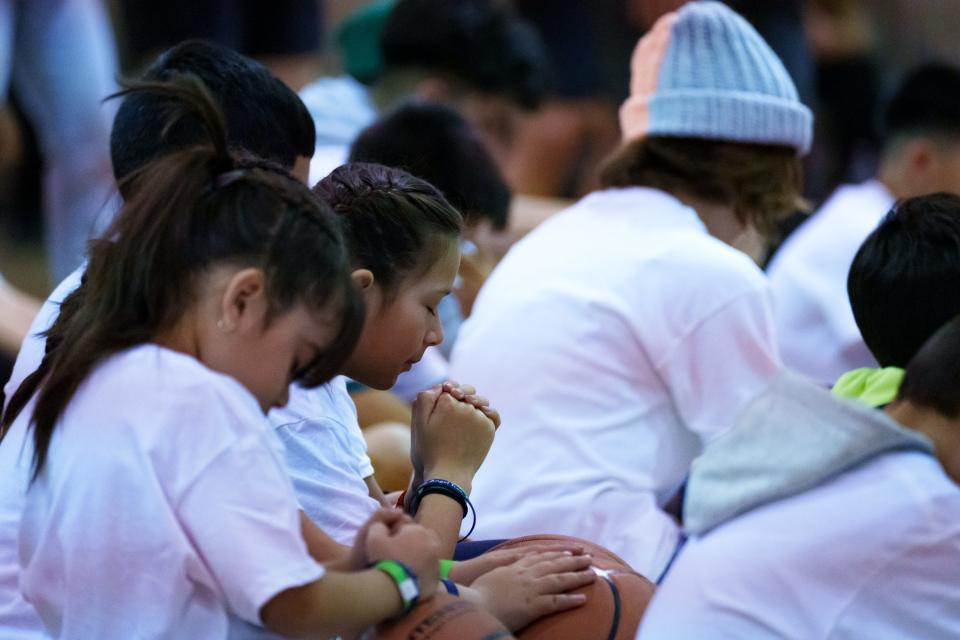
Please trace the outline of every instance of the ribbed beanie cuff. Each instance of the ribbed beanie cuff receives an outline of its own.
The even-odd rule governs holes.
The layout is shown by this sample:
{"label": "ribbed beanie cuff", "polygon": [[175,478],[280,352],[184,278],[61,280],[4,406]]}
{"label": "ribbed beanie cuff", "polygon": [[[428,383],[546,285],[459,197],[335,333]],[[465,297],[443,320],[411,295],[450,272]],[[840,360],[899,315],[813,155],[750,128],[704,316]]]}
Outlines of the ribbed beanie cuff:
{"label": "ribbed beanie cuff", "polygon": [[650,135],[688,137],[789,146],[804,154],[811,146],[813,118],[811,111],[800,102],[794,85],[778,57],[750,24],[724,4],[713,1],[689,2],[675,13],[664,15],[638,44],[632,60],[631,95],[619,110],[624,141],[631,141]]}
{"label": "ribbed beanie cuff", "polygon": [[801,155],[809,150],[812,139],[812,115],[809,109],[798,101],[752,93],[722,93],[689,90],[654,96],[648,105],[651,112],[648,135],[674,135],[788,146],[796,148]]}

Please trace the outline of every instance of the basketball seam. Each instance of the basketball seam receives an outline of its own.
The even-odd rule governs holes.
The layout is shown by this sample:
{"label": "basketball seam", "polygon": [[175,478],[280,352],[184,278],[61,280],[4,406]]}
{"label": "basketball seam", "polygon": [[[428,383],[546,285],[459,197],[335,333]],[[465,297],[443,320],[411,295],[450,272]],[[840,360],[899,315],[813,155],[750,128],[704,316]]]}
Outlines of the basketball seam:
{"label": "basketball seam", "polygon": [[618,588],[610,577],[606,576],[603,576],[611,591],[613,600],[613,617],[609,634],[608,635],[607,640],[616,640],[621,614],[621,601]]}

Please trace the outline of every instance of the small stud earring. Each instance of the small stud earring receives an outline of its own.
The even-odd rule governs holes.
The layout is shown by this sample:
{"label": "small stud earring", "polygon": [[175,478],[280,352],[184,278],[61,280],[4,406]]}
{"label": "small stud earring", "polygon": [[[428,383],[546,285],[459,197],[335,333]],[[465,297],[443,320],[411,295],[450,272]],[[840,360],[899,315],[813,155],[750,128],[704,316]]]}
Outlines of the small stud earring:
{"label": "small stud earring", "polygon": [[217,328],[222,332],[225,333],[227,332],[227,328],[225,323],[222,319],[218,319],[217,323],[216,324]]}

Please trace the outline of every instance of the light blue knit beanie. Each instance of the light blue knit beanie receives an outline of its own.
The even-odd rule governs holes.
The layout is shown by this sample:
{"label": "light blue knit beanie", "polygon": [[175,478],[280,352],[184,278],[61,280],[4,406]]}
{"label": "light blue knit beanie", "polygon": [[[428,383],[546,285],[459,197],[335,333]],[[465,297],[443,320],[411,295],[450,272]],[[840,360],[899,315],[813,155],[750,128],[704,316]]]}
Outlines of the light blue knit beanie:
{"label": "light blue knit beanie", "polygon": [[746,20],[722,3],[713,1],[688,2],[676,12],[663,16],[639,42],[633,55],[630,96],[621,108],[620,117],[624,140],[631,141],[650,135],[677,136],[791,146],[801,154],[809,150],[812,137],[812,113],[799,99],[795,86],[780,60],[758,33]]}

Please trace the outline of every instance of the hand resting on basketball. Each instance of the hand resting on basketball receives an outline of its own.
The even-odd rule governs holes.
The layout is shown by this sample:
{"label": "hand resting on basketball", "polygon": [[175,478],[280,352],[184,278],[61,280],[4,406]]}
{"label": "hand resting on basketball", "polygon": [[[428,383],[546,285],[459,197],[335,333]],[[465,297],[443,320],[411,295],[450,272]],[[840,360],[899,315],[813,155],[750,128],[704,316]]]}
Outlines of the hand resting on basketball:
{"label": "hand resting on basketball", "polygon": [[454,563],[449,575],[449,578],[459,585],[470,586],[479,577],[495,569],[512,564],[532,554],[549,551],[568,551],[573,555],[583,555],[584,549],[582,545],[572,543],[568,545],[558,544],[539,547],[535,546],[513,549],[501,549],[489,551],[471,559]]}
{"label": "hand resting on basketball", "polygon": [[591,557],[584,555],[574,555],[567,551],[551,551],[528,555],[512,564],[491,570],[474,580],[472,586],[461,588],[461,596],[496,617],[512,631],[519,630],[544,616],[581,606],[587,601],[583,594],[570,594],[565,592],[591,584],[597,577],[590,567]]}

